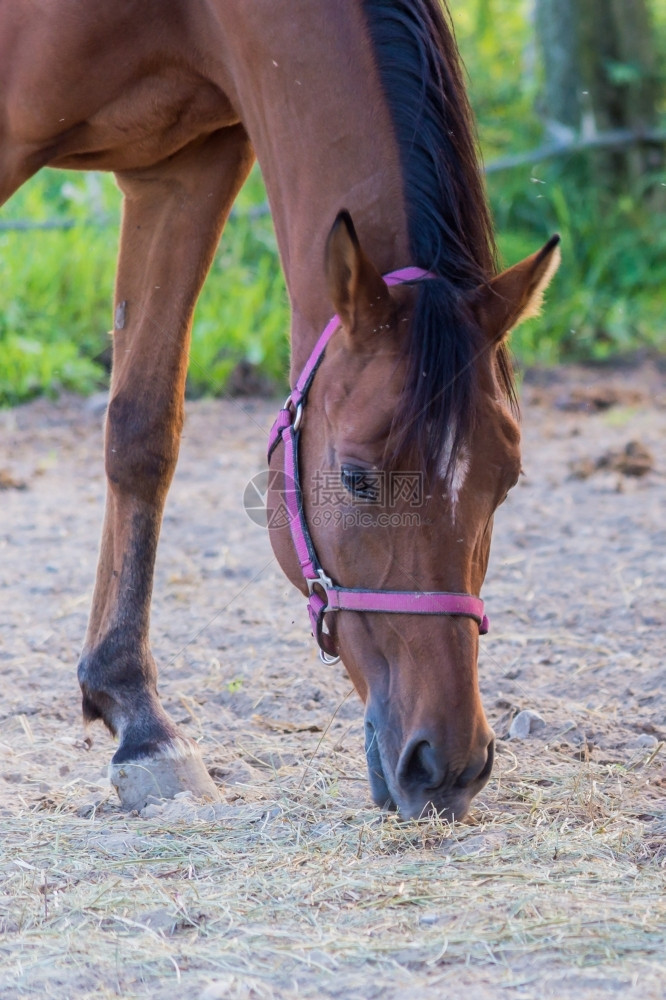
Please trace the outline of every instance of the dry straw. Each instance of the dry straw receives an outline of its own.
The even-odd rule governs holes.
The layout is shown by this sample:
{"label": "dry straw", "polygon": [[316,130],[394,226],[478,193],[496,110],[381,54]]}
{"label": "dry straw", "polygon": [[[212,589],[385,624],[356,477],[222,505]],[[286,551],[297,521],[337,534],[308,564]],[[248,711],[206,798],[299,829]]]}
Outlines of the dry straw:
{"label": "dry straw", "polygon": [[254,728],[239,736],[233,753],[217,748],[220,772],[241,754],[248,762],[247,779],[230,786],[230,802],[216,807],[196,805],[188,796],[148,807],[143,817],[124,817],[109,797],[86,815],[86,790],[76,783],[37,807],[15,810],[2,821],[0,978],[3,998],[166,998],[401,997],[448,996],[467,988],[474,997],[597,997],[617,992],[643,998],[661,995],[666,917],[666,825],[663,818],[663,745],[636,753],[623,765],[597,763],[560,746],[501,743],[496,777],[465,824],[452,827],[435,819],[404,823],[368,807],[363,759],[327,736]]}

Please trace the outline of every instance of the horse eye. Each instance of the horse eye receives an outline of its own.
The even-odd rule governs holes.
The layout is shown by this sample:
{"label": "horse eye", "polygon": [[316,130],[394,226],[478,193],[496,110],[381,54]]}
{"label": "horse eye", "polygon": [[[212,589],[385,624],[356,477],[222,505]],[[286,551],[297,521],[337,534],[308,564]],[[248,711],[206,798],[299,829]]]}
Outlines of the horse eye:
{"label": "horse eye", "polygon": [[356,499],[367,502],[376,503],[380,500],[380,473],[376,470],[370,470],[347,464],[342,464],[341,469],[341,480],[343,487]]}

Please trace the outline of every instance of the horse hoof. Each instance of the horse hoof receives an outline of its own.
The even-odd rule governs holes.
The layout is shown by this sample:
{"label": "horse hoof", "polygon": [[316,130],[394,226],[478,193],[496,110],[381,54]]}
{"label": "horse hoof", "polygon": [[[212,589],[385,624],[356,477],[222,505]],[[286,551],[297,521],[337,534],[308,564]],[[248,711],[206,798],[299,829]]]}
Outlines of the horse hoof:
{"label": "horse hoof", "polygon": [[123,808],[130,811],[143,809],[151,800],[172,798],[178,793],[189,791],[194,797],[207,801],[219,801],[220,797],[217,788],[207,772],[197,746],[192,741],[178,740],[166,746],[158,753],[133,760],[127,760],[120,763],[111,762],[109,769],[109,780],[118,793]]}

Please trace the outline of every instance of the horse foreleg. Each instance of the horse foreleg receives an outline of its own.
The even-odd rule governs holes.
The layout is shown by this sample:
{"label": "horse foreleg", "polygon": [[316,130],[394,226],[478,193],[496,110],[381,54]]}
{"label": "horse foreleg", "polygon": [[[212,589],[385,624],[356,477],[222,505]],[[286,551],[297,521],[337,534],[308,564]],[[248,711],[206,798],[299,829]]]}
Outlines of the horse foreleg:
{"label": "horse foreleg", "polygon": [[155,167],[117,176],[125,199],[115,301],[114,359],[105,437],[107,500],[98,570],[89,625],[78,671],[85,720],[101,719],[120,742],[110,766],[110,778],[126,808],[142,808],[149,796],[168,797],[187,789],[198,795],[218,797],[195,743],[182,734],[161,706],[157,692],[157,670],[149,645],[149,618],[155,556],[165,499],[175,469],[183,420],[184,392],[192,311],[232,203],[254,159],[243,127],[235,125]]}

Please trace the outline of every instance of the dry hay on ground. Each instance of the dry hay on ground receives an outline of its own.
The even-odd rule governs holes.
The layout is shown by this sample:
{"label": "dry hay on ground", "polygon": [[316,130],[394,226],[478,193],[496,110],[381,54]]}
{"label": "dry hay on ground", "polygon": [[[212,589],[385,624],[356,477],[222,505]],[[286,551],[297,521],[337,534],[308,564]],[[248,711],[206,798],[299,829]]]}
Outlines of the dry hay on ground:
{"label": "dry hay on ground", "polygon": [[[451,829],[435,822],[403,823],[365,808],[348,808],[339,778],[349,777],[347,757],[342,776],[332,746],[322,747],[320,765],[281,767],[242,804],[198,807],[186,797],[152,811],[150,818],[127,818],[103,808],[88,820],[72,817],[64,794],[60,805],[2,822],[3,858],[3,997],[148,997],[159,1000],[175,997],[437,997],[468,989],[474,997],[602,997],[663,995],[663,939],[666,916],[665,824],[655,827],[647,840],[641,810],[654,811],[664,762],[654,752],[634,754],[632,770],[564,759],[555,751],[506,750],[499,756],[497,780],[469,825]],[[285,753],[284,740],[273,739],[273,753]],[[364,765],[359,754],[354,761],[360,784]]]}

